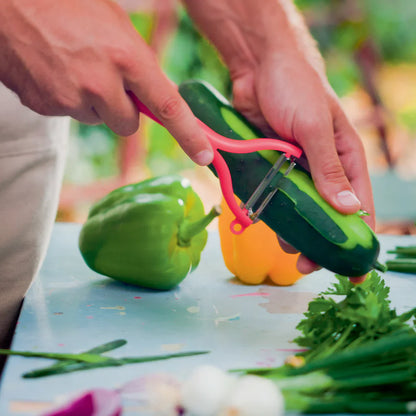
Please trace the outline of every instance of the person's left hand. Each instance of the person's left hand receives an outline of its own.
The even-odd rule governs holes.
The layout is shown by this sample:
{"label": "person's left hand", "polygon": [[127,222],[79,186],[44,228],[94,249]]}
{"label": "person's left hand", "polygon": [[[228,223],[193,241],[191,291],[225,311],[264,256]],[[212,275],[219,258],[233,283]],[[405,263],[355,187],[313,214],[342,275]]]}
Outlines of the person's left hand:
{"label": "person's left hand", "polygon": [[[265,133],[270,135],[277,134],[281,137],[299,144],[305,152],[314,182],[320,194],[337,210],[345,214],[357,212],[360,208],[372,214],[364,219],[374,228],[374,208],[370,181],[363,146],[357,133],[348,120],[335,94],[325,77],[307,60],[299,54],[289,52],[283,55],[267,57],[250,70],[231,72],[233,79],[234,106]],[[303,256],[299,256],[298,269],[306,274],[315,270],[318,266]],[[297,251],[280,240],[282,247],[289,252]]]}

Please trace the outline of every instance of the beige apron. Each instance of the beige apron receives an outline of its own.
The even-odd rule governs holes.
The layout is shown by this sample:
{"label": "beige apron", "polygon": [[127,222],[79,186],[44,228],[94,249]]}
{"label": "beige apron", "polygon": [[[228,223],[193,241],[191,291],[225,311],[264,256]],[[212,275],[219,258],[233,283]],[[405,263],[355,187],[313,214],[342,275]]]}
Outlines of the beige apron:
{"label": "beige apron", "polygon": [[16,95],[0,84],[0,346],[4,346],[11,334],[13,324],[24,296],[39,268],[45,253],[56,214],[65,161],[67,140],[69,129],[69,119],[65,117],[45,117],[37,114],[22,105]]}

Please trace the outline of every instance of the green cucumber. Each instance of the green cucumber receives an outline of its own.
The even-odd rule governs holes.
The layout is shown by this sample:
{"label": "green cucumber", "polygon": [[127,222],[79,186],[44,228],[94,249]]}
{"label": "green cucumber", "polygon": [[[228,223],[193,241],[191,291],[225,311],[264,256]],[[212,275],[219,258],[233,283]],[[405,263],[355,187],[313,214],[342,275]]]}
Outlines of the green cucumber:
{"label": "green cucumber", "polygon": [[[284,165],[270,186],[271,188],[279,180],[279,189],[260,216],[262,220],[282,238],[317,264],[336,273],[351,277],[363,275],[374,268],[386,270],[377,260],[380,248],[377,238],[371,229],[360,217],[360,213],[345,215],[338,212],[323,199],[317,191],[308,171],[297,165],[288,176],[282,175],[288,165]],[[191,80],[180,85],[179,92],[199,119],[219,134],[237,140],[246,140],[260,137],[264,137],[258,129],[252,125],[230,105],[228,101],[209,85],[203,82]],[[230,170],[235,194],[243,201],[247,201],[257,186],[280,155],[277,151],[268,150],[244,154],[237,154],[220,151]],[[216,173],[214,168],[211,164],[210,169]]]}

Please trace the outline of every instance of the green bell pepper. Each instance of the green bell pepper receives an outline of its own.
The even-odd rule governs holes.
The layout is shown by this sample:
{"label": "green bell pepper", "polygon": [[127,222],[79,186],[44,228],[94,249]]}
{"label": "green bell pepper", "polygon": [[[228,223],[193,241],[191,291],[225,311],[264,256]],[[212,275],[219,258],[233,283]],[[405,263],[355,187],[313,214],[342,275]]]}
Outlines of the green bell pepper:
{"label": "green bell pepper", "polygon": [[79,235],[79,247],[86,264],[94,271],[127,283],[159,290],[168,290],[180,283],[188,274],[198,266],[201,253],[207,241],[206,227],[220,212],[214,207],[206,216],[201,200],[192,188],[188,180],[178,176],[162,176],[116,189],[93,205]]}

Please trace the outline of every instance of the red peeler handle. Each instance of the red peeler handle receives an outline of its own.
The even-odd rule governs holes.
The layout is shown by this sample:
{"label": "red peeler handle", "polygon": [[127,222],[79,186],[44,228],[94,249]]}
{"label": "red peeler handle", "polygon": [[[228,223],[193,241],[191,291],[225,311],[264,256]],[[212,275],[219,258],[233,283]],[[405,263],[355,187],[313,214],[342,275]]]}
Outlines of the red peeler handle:
{"label": "red peeler handle", "polygon": [[[215,132],[199,119],[197,119],[199,124],[206,134],[214,150],[214,155],[213,164],[217,173],[224,198],[230,209],[236,217],[230,226],[231,230],[234,234],[241,234],[253,221],[248,214],[247,209],[241,208],[235,200],[231,176],[229,169],[224,159],[218,151],[218,149],[233,153],[249,153],[261,150],[276,150],[284,153],[287,158],[295,157],[298,158],[302,155],[302,150],[296,146],[278,139],[264,138],[260,138],[243,141],[231,139],[223,136]],[[130,96],[140,112],[144,114],[156,122],[163,126],[161,122],[134,94],[130,94]]]}

